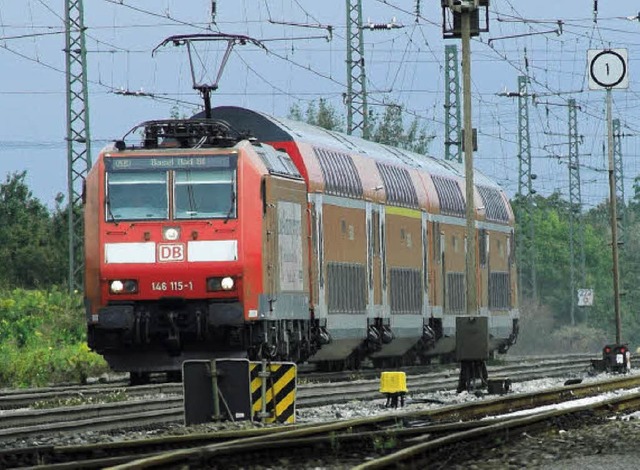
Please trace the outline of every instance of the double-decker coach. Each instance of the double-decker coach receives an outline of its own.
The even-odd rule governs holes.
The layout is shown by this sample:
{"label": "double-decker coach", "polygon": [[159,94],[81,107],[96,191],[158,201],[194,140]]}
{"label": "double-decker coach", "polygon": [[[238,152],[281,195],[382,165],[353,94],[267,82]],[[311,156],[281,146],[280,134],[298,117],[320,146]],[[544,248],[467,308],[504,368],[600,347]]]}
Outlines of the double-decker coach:
{"label": "double-decker coach", "polygon": [[[141,124],[142,142],[132,145],[122,140],[103,150],[86,180],[85,230],[86,300],[90,347],[102,354],[114,369],[132,372],[132,377],[144,378],[150,371],[178,371],[184,359],[241,356],[316,362],[326,368],[356,367],[367,357],[380,364],[401,364],[452,353],[455,345],[455,318],[465,314],[465,223],[464,176],[459,165],[239,107],[215,107],[210,118],[156,121]],[[512,212],[502,189],[478,172],[476,178],[479,314],[489,317],[491,348],[504,350],[516,340],[518,322]]]}

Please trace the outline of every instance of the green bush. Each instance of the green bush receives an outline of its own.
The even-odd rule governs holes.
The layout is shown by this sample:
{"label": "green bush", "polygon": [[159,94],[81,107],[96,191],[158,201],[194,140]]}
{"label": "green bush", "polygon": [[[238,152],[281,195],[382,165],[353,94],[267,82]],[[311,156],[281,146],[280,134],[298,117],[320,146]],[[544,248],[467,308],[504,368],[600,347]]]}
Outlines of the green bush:
{"label": "green bush", "polygon": [[80,296],[69,294],[59,289],[44,290],[33,290],[16,289],[9,291],[0,291],[0,386],[38,386],[63,382],[84,382],[88,376],[99,375],[109,369],[102,357],[90,351],[87,346],[85,317]]}
{"label": "green bush", "polygon": [[607,342],[615,342],[608,338],[604,331],[582,324],[574,326],[564,326],[557,329],[552,335],[552,339],[556,344],[564,346],[564,350],[571,352],[599,352]]}

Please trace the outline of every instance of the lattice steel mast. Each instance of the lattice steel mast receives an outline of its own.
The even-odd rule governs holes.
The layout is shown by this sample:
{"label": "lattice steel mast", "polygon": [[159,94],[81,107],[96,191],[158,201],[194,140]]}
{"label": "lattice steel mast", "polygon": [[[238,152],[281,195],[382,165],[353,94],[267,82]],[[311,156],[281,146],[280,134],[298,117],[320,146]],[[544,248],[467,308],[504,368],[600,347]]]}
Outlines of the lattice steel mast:
{"label": "lattice steel mast", "polygon": [[362,21],[362,0],[346,0],[347,16],[347,91],[346,95],[347,115],[347,133],[352,134],[359,130],[364,138],[369,137],[365,66]]}
{"label": "lattice steel mast", "polygon": [[616,197],[618,200],[618,205],[620,214],[618,214],[618,241],[624,243],[625,234],[624,233],[626,213],[625,207],[624,178],[621,143],[621,128],[619,119],[612,119],[613,133],[613,145],[614,167]]}
{"label": "lattice steel mast", "polygon": [[83,290],[83,218],[77,209],[81,207],[82,183],[91,166],[91,155],[87,77],[84,12],[82,0],[65,0],[65,32],[67,125],[68,205],[69,267],[69,288],[71,292]]}
{"label": "lattice steel mast", "polygon": [[445,160],[454,160],[462,164],[461,119],[460,96],[460,86],[458,53],[456,45],[445,45],[445,84],[446,88],[445,95]]}
{"label": "lattice steel mast", "polygon": [[518,168],[519,172],[518,185],[518,193],[524,200],[524,217],[521,221],[522,234],[528,233],[528,241],[521,237],[517,246],[521,252],[520,260],[528,260],[530,271],[529,281],[525,289],[523,265],[520,269],[520,287],[523,294],[527,292],[533,300],[537,299],[536,253],[535,240],[535,229],[533,217],[533,196],[535,192],[532,187],[532,181],[535,177],[532,173],[531,148],[529,120],[529,110],[528,106],[529,96],[527,89],[528,78],[524,76],[518,76]]}
{"label": "lattice steel mast", "polygon": [[569,209],[570,267],[571,309],[570,313],[572,325],[575,325],[575,313],[578,282],[584,287],[586,283],[585,274],[584,231],[581,214],[581,192],[577,121],[577,107],[574,99],[569,99],[569,193]]}

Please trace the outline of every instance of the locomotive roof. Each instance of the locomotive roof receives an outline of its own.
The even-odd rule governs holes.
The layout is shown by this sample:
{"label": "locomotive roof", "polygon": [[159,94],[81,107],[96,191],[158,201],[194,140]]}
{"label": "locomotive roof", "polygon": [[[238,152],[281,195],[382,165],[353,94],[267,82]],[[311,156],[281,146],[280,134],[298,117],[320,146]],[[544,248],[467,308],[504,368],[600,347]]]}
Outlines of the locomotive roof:
{"label": "locomotive roof", "polygon": [[[246,131],[260,141],[267,142],[303,141],[316,146],[325,147],[342,152],[364,156],[385,163],[405,167],[411,167],[433,175],[464,177],[464,166],[458,163],[420,154],[403,149],[370,141],[354,136],[335,131],[328,130],[302,122],[284,118],[277,118],[263,113],[240,107],[230,106],[220,106],[212,109],[212,118],[224,120],[238,131],[242,132]],[[497,184],[476,169],[474,173],[475,185],[499,188]],[[202,118],[204,113],[200,113],[193,118]]]}

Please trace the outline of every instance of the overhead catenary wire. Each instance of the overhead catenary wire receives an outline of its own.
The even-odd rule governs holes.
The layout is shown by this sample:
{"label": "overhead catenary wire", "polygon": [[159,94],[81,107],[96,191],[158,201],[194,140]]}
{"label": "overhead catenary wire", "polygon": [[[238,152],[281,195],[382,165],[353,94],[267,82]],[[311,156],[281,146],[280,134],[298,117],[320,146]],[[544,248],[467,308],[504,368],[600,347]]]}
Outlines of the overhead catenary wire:
{"label": "overhead catenary wire", "polygon": [[[261,97],[270,97],[273,110],[280,113],[287,108],[274,103],[308,102],[324,97],[341,107],[341,91],[346,86],[340,59],[344,53],[344,25],[334,24],[333,40],[301,38],[300,26],[268,25],[268,19],[290,18],[292,23],[327,25],[322,6],[299,0],[284,0],[280,2],[243,2],[242,8],[253,5],[243,17],[229,15],[224,2],[218,2],[215,25],[211,24],[204,8],[201,17],[189,21],[185,8],[169,0],[160,5],[129,0],[103,0],[115,11],[121,11],[109,27],[106,16],[90,23],[87,32],[92,57],[111,57],[111,64],[94,58],[98,64],[90,82],[95,88],[91,93],[116,94],[123,83],[134,92],[141,89],[142,77],[135,67],[149,51],[138,43],[124,42],[116,31],[145,31],[151,28],[183,28],[193,31],[209,31],[213,28],[233,28],[257,32],[259,37],[276,39],[267,56],[261,59],[252,51],[234,52],[235,59],[245,72],[242,79],[250,105]],[[489,46],[485,37],[473,41],[474,77],[474,106],[477,110],[479,134],[482,140],[478,160],[498,172],[511,163],[515,145],[515,124],[507,104],[492,97],[498,89],[490,91],[482,70],[506,66],[515,72],[513,77],[499,77],[508,84],[525,71],[531,80],[531,91],[541,96],[556,96],[561,102],[575,96],[580,106],[580,133],[585,135],[584,153],[597,158],[598,134],[603,128],[602,96],[586,91],[585,47],[608,47],[607,41],[622,33],[627,35],[623,45],[632,49],[640,47],[640,28],[625,15],[605,15],[601,11],[595,26],[586,8],[563,18],[563,36],[520,38]],[[368,0],[364,6],[399,16],[397,20],[412,26],[389,37],[370,39],[366,59],[372,68],[368,83],[370,102],[374,109],[396,103],[401,105],[407,118],[420,120],[435,129],[442,125],[443,88],[440,26],[437,7],[423,5],[419,12],[397,0]],[[56,73],[63,73],[63,67],[43,51],[47,42],[56,38],[54,27],[61,24],[56,8],[44,0],[30,0],[31,12],[21,25],[0,12],[0,25],[3,36],[35,35],[0,42],[3,51]],[[497,0],[491,6],[496,36],[527,32],[538,33],[557,23],[559,18],[527,17],[518,12],[526,8],[518,2]],[[149,96],[142,99],[191,107],[199,105],[196,97],[189,98],[189,89],[168,89],[161,78],[162,72],[155,63],[147,73],[154,88],[144,87]],[[621,97],[614,96],[614,109],[622,116],[622,128],[629,134],[640,135],[640,127],[632,117],[640,100],[639,91],[633,87]],[[567,120],[561,110],[535,103],[532,107],[532,125],[536,131],[561,131]],[[240,91],[220,89],[219,97],[240,96]],[[543,155],[542,146],[546,141],[532,142],[534,152]],[[524,47],[528,48],[529,62],[525,67],[522,57]],[[544,138],[553,143],[562,143],[562,136]],[[22,27],[24,31],[8,31],[8,25]],[[503,156],[486,155],[489,147]],[[548,176],[550,187],[557,176],[551,172]],[[167,60],[176,54],[169,50],[162,59]],[[36,15],[36,6],[49,15]],[[279,72],[284,69],[291,72],[284,78]],[[629,30],[629,25],[636,26],[637,34]]]}

